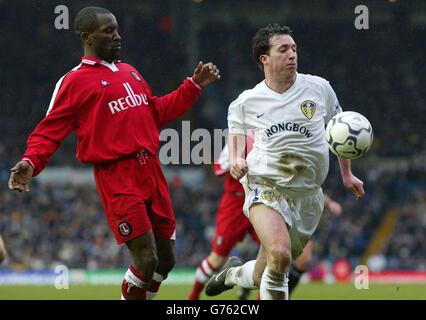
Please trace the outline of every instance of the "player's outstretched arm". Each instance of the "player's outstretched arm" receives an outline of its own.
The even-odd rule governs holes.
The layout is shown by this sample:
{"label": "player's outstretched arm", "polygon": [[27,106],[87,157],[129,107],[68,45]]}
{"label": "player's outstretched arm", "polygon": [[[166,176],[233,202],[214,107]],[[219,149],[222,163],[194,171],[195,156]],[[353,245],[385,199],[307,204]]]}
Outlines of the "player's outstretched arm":
{"label": "player's outstretched arm", "polygon": [[21,192],[25,191],[26,192],[30,191],[29,185],[30,181],[33,176],[33,169],[31,165],[30,165],[28,161],[22,160],[17,163],[14,167],[10,169],[11,174],[8,182],[8,186],[10,190]]}
{"label": "player's outstretched arm", "polygon": [[333,200],[331,197],[326,194],[324,194],[324,204],[325,208],[331,212],[332,214],[336,216],[340,216],[343,210],[342,211],[342,206],[338,202]]}
{"label": "player's outstretched arm", "polygon": [[196,83],[203,87],[205,87],[219,79],[220,79],[220,72],[216,65],[210,62],[205,64],[204,63],[200,61],[195,70],[194,71],[192,78]]}
{"label": "player's outstretched arm", "polygon": [[157,116],[157,123],[160,128],[167,123],[176,119],[189,110],[191,107],[201,94],[201,88],[207,86],[220,78],[219,69],[212,63],[203,64],[201,61],[195,69],[191,78],[189,78],[182,83],[177,89],[161,97],[153,96],[148,84],[144,82],[151,100],[154,104]]}
{"label": "player's outstretched arm", "polygon": [[229,134],[228,139],[229,153],[230,169],[230,173],[233,178],[238,180],[242,178],[248,171],[247,162],[246,164],[245,156],[246,136],[238,134]]}
{"label": "player's outstretched arm", "polygon": [[365,194],[365,192],[363,186],[364,182],[359,179],[352,174],[351,167],[351,160],[338,157],[340,169],[344,186],[350,191],[354,194],[357,200],[363,198]]}

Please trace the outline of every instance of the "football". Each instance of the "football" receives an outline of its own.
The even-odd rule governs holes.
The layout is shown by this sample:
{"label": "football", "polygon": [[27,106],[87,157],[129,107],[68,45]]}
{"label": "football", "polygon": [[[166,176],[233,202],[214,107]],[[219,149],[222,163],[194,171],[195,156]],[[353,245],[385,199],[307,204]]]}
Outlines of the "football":
{"label": "football", "polygon": [[330,151],[337,156],[348,159],[355,159],[364,155],[371,147],[373,140],[373,129],[368,119],[359,113],[352,111],[345,111],[334,116],[327,125],[326,130],[326,138]]}

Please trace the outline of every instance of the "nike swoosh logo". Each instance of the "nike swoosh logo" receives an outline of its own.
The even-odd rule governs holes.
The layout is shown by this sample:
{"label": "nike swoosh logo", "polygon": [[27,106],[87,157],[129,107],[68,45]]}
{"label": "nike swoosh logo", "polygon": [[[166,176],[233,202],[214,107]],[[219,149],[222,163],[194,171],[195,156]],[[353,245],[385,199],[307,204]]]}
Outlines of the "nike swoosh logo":
{"label": "nike swoosh logo", "polygon": [[257,114],[256,117],[259,118],[263,116],[265,114],[263,113],[259,114]]}
{"label": "nike swoosh logo", "polygon": [[215,276],[215,280],[218,281],[218,277],[223,273],[228,270],[226,269],[224,269],[224,270],[220,272],[220,273]]}

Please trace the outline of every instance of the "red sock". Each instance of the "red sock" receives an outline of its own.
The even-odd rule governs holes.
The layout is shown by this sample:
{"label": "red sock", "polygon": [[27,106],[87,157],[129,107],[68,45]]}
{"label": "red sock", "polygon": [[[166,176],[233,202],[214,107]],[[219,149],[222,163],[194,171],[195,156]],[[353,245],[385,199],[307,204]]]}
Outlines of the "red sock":
{"label": "red sock", "polygon": [[195,280],[192,291],[190,293],[188,297],[188,300],[199,300],[199,297],[204,287],[204,284],[206,283],[201,283],[196,280]]}
{"label": "red sock", "polygon": [[199,297],[203,289],[205,284],[210,278],[210,277],[218,270],[213,268],[206,258],[205,258],[198,266],[196,271],[194,284],[192,290],[189,294],[188,296],[188,300],[199,300]]}
{"label": "red sock", "polygon": [[143,273],[136,271],[132,264],[127,271],[124,277],[122,284],[122,300],[146,300],[147,296],[146,289],[151,281],[152,280],[143,274]]}

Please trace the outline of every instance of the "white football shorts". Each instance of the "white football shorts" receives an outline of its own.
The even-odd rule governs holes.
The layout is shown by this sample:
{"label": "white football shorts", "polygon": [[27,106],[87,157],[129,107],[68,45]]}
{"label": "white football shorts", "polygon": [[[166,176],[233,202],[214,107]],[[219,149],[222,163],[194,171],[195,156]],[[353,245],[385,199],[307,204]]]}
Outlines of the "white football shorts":
{"label": "white football shorts", "polygon": [[249,178],[245,177],[240,181],[244,187],[246,196],[243,209],[246,216],[249,217],[249,210],[252,205],[256,203],[261,203],[270,207],[282,215],[288,227],[289,232],[292,245],[292,257],[294,260],[302,253],[303,249],[307,242],[312,236],[318,225],[324,209],[324,196],[321,188],[310,190],[295,188],[284,188],[276,185],[267,179],[258,177],[254,178]]}

